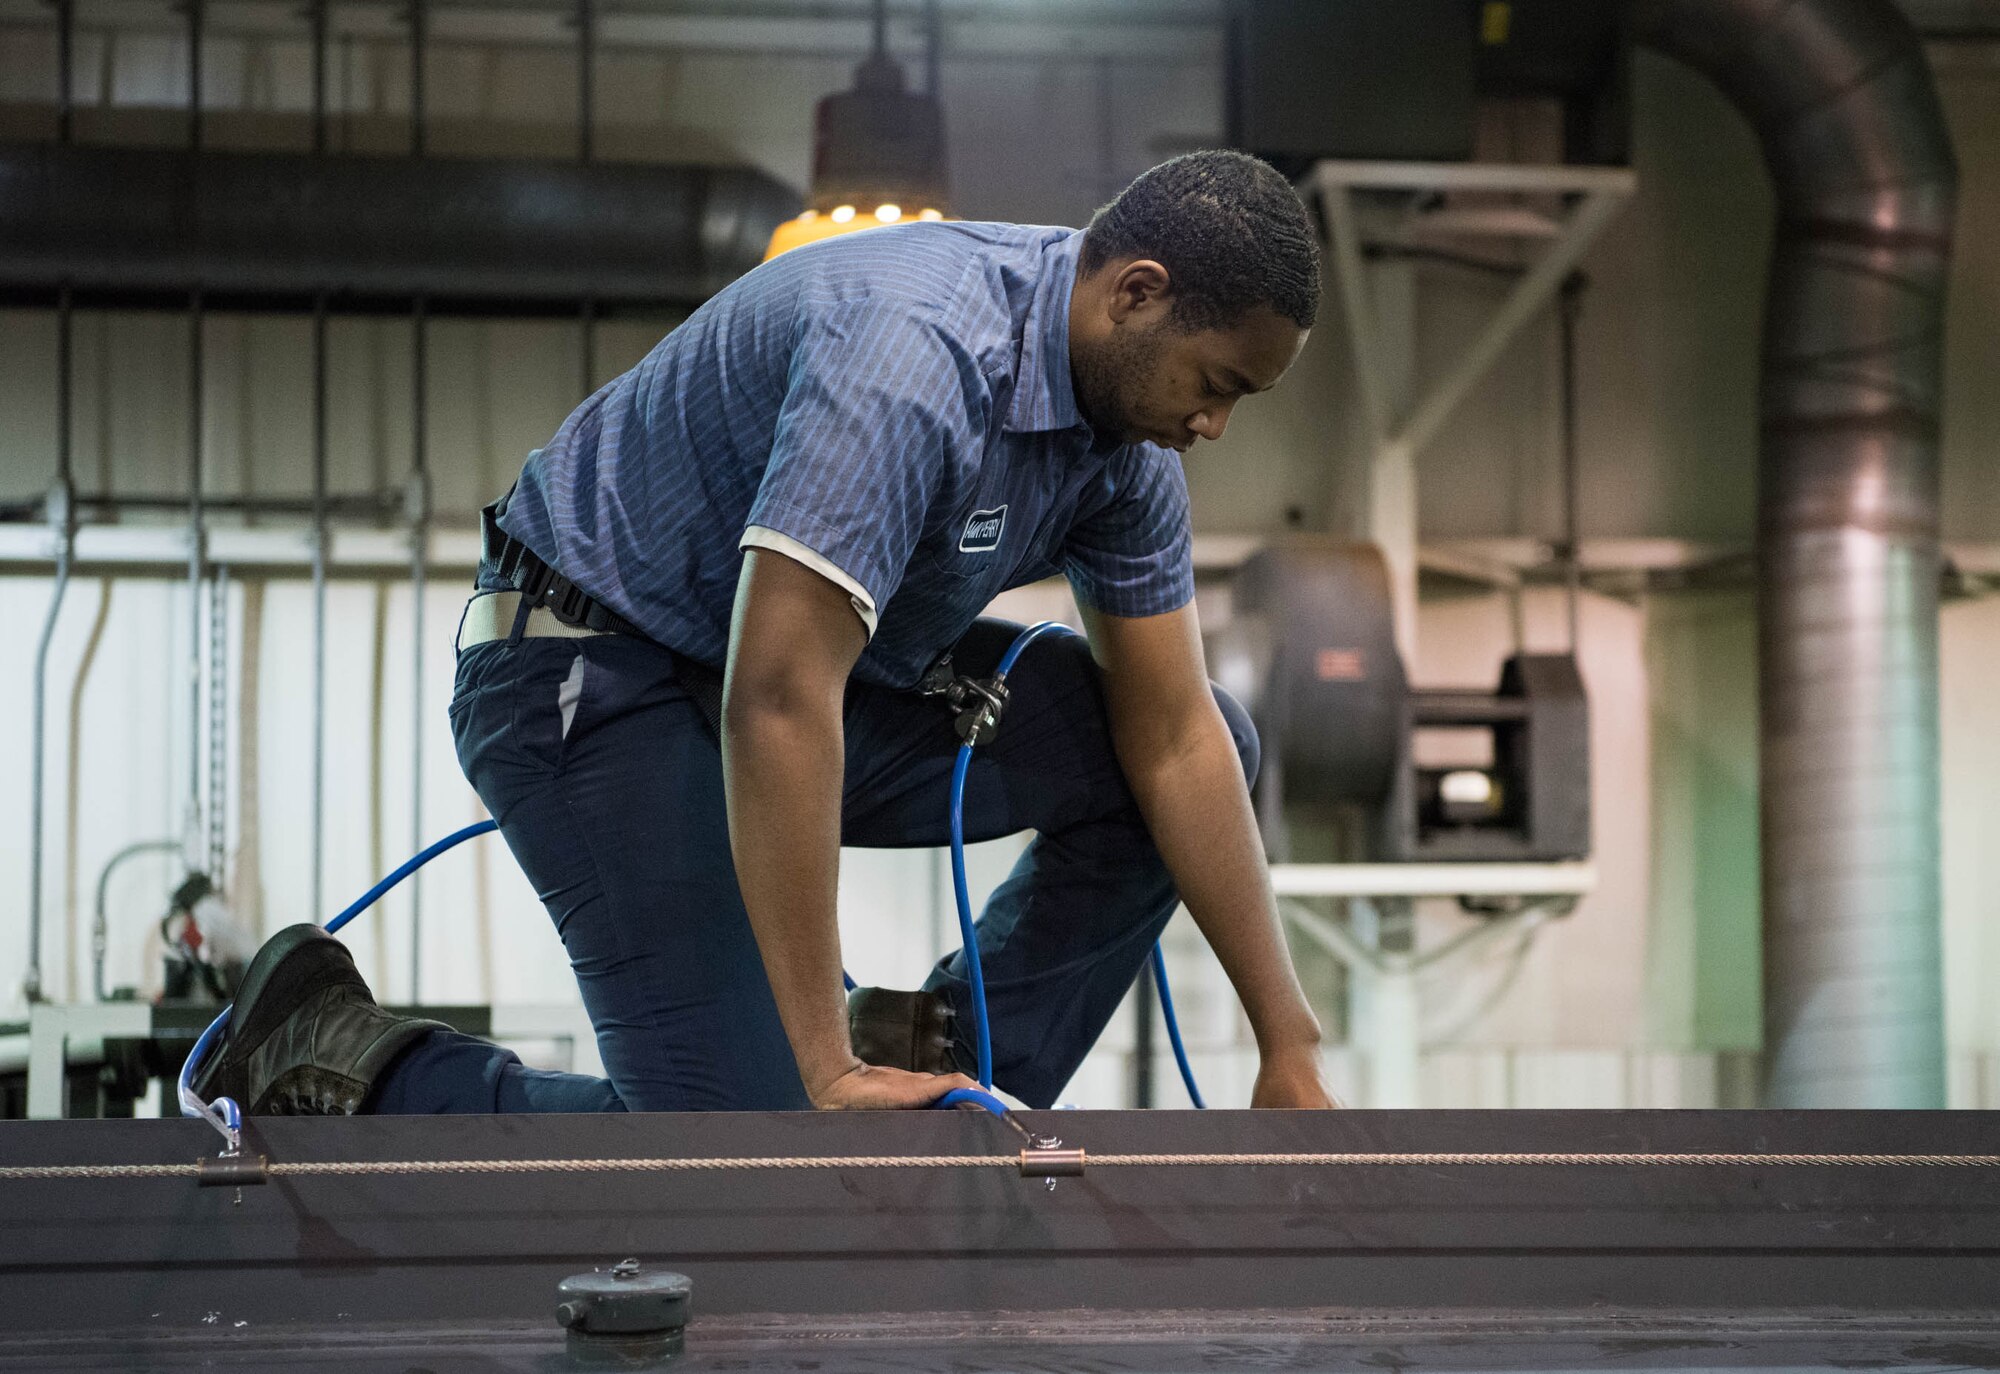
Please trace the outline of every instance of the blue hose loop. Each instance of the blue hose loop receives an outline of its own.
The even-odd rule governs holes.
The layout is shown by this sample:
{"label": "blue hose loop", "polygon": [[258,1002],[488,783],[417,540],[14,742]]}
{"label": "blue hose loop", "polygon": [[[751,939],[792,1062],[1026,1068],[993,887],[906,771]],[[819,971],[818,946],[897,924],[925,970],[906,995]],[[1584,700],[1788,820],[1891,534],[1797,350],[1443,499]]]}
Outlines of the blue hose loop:
{"label": "blue hose loop", "polygon": [[1171,995],[1162,947],[1157,941],[1151,951],[1150,963],[1162,1013],[1182,1079],[1194,1109],[1205,1109],[1206,1105],[1198,1088],[1183,1042]]}
{"label": "blue hose loop", "polygon": [[[978,1082],[989,1091],[993,1085],[990,1030],[983,974],[973,922],[965,866],[963,828],[964,791],[975,745],[969,736],[959,749],[952,774],[949,805],[951,862],[958,916],[973,1007]],[[994,673],[996,683],[1004,680],[1028,645],[1047,633],[1075,634],[1068,626],[1046,620],[1023,629],[1003,654]]]}
{"label": "blue hose loop", "polygon": [[438,856],[464,842],[497,830],[497,822],[488,819],[465,827],[434,843],[408,860],[378,882],[353,903],[325,924],[328,934],[336,933],[353,919],[367,909],[411,874]]}
{"label": "blue hose loop", "polygon": [[951,865],[962,946],[972,998],[976,1051],[976,1077],[982,1087],[990,1090],[993,1086],[990,1032],[982,968],[972,918],[966,872],[963,833],[963,811],[964,789],[974,747],[969,739],[959,749],[952,775],[949,806]]}
{"label": "blue hose loop", "polygon": [[1010,1109],[997,1097],[985,1091],[970,1089],[952,1089],[931,1105],[936,1109],[951,1109],[961,1107],[979,1108],[1004,1119],[1010,1119]]}
{"label": "blue hose loop", "polygon": [[[192,1088],[192,1081],[213,1044],[229,1022],[232,1007],[226,1006],[198,1039],[183,1066],[177,1084],[177,1094],[184,1116],[206,1120],[225,1136],[232,1154],[240,1145],[241,1106],[225,1096],[205,1104]],[[328,934],[334,934],[409,876],[438,856],[464,842],[497,830],[497,822],[489,819],[464,827],[427,847],[387,875],[325,925]]]}
{"label": "blue hose loop", "polygon": [[[953,770],[950,795],[950,834],[953,881],[968,981],[972,995],[978,1082],[987,1090],[993,1087],[990,1031],[985,990],[965,870],[963,830],[963,794],[974,746],[970,737],[960,746]],[[1162,952],[1156,941],[1151,954],[1152,969],[1160,997],[1160,1004],[1183,1081],[1195,1108],[1205,1107],[1185,1052],[1168,985]],[[1047,634],[1077,634],[1070,627],[1050,620],[1029,626],[1017,635],[1000,659],[994,675],[997,683],[1004,680],[1024,651],[1035,640]],[[944,1105],[953,1095],[949,1094],[938,1105]]]}

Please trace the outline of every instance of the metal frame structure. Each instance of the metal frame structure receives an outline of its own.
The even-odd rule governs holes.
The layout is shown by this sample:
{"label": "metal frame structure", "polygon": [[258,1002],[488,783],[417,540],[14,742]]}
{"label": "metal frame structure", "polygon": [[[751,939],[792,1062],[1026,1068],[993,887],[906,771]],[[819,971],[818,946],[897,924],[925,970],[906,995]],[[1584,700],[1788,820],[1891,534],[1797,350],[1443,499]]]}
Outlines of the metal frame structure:
{"label": "metal frame structure", "polygon": [[[1389,568],[1396,644],[1406,663],[1415,663],[1420,548],[1415,467],[1416,457],[1529,321],[1562,292],[1576,265],[1637,185],[1633,172],[1621,168],[1325,160],[1307,178],[1324,211],[1337,296],[1358,380],[1368,440],[1361,535],[1381,547]],[[1333,865],[1273,868],[1273,882],[1291,924],[1339,958],[1355,977],[1359,1021],[1365,1028],[1369,1106],[1419,1106],[1419,972],[1517,933],[1530,938],[1553,909],[1566,910],[1595,884],[1589,864]],[[1537,259],[1522,269],[1494,314],[1445,373],[1421,391],[1416,385],[1416,305],[1413,269],[1408,261],[1367,261],[1371,247],[1406,248],[1420,235],[1472,235],[1545,244]],[[1415,950],[1414,898],[1439,896],[1519,900],[1525,906],[1425,954]],[[1347,898],[1349,924],[1331,922],[1300,898]],[[1566,461],[1572,432],[1567,384],[1563,406]],[[1551,214],[1528,202],[1552,200],[1567,209]],[[1565,543],[1573,564],[1576,536],[1572,526]],[[1565,340],[1574,312],[1565,304]],[[1570,621],[1574,648],[1576,613],[1572,603]]]}
{"label": "metal frame structure", "polygon": [[[1335,287],[1357,372],[1370,446],[1367,464],[1366,536],[1381,546],[1390,565],[1398,647],[1412,661],[1415,644],[1416,582],[1419,561],[1415,458],[1529,320],[1555,297],[1572,270],[1637,185],[1629,168],[1415,163],[1324,160],[1315,165],[1309,183],[1319,194],[1329,232]],[[1408,264],[1366,262],[1372,229],[1356,195],[1397,197],[1406,208],[1410,200],[1464,193],[1563,198],[1575,203],[1565,218],[1552,218],[1519,205],[1431,214],[1429,229],[1521,240],[1544,240],[1545,250],[1522,273],[1497,310],[1452,366],[1421,394],[1414,386],[1415,319],[1413,282]],[[1388,237],[1394,240],[1410,227],[1401,222]]]}
{"label": "metal frame structure", "polygon": [[[1594,864],[1576,863],[1322,864],[1272,865],[1271,875],[1280,910],[1290,925],[1339,960],[1353,979],[1354,1022],[1366,1072],[1362,1104],[1376,1109],[1421,1107],[1421,1010],[1418,976],[1487,949],[1509,937],[1530,941],[1550,918],[1567,912],[1597,884]],[[1414,901],[1440,897],[1499,904],[1473,927],[1432,950],[1418,951]],[[1344,899],[1349,919],[1344,925],[1318,910],[1311,899]]]}
{"label": "metal frame structure", "polygon": [[[26,1096],[27,1117],[32,1120],[58,1120],[67,1117],[66,1083],[68,1066],[100,1058],[106,1041],[140,1039],[176,1041],[188,1046],[216,1012],[214,1006],[162,1005],[128,1000],[102,1000],[92,1003],[39,1002],[30,1007],[27,1028]],[[593,1035],[582,1008],[559,1004],[508,1003],[491,1006],[470,1004],[396,1006],[390,1009],[400,1014],[439,1020],[463,1032],[510,1044],[539,1042],[554,1046],[565,1070],[575,1069],[578,1047]]]}
{"label": "metal frame structure", "polygon": [[[255,1119],[248,1147],[274,1164],[337,1161],[377,1173],[273,1177],[265,1186],[199,1187],[192,1177],[10,1179],[5,1168],[190,1162],[216,1143],[202,1123],[64,1122],[0,1127],[0,1188],[10,1233],[0,1264],[0,1367],[179,1367],[564,1369],[549,1312],[562,1277],[632,1256],[693,1280],[686,1367],[790,1368],[966,1368],[964,1341],[1022,1341],[998,1366],[1074,1367],[1087,1350],[1114,1349],[1095,1368],[1336,1367],[1413,1369],[1787,1367],[1990,1367],[2000,1366],[2000,1208],[1995,1202],[1994,1114],[1842,1112],[1208,1112],[1027,1112],[1026,1124],[1084,1148],[1083,1175],[1046,1183],[1007,1166],[1016,1140],[990,1115],[953,1112]],[[384,1161],[498,1161],[485,1172],[398,1173]],[[897,1157],[964,1159],[1000,1167],[894,1167]],[[720,1168],[619,1167],[631,1160],[709,1161]],[[1162,1162],[1112,1167],[1121,1151]]]}

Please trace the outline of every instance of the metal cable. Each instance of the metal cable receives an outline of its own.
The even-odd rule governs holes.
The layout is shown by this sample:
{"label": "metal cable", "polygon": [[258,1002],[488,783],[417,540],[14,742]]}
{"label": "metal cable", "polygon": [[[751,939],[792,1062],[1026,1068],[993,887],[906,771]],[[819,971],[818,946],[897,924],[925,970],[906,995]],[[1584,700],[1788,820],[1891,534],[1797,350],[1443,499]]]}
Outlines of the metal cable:
{"label": "metal cable", "polygon": [[[1086,1155],[1086,1168],[1227,1167],[1535,1167],[1558,1166],[1647,1167],[1880,1167],[2000,1168],[2000,1155],[1943,1155],[1751,1153],[1244,1153],[1126,1154]],[[732,1170],[931,1169],[1021,1168],[1020,1155],[875,1156],[711,1157],[677,1158],[387,1161],[309,1161],[268,1163],[263,1171],[270,1178],[556,1173],[706,1172]],[[0,1167],[0,1181],[198,1177],[202,1163],[181,1164]]]}

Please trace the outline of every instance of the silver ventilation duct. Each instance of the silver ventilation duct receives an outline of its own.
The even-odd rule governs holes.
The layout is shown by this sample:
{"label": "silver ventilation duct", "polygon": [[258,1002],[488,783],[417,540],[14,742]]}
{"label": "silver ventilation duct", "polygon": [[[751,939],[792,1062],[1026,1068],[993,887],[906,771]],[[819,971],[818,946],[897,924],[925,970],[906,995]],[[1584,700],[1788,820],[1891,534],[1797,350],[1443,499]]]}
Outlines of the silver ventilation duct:
{"label": "silver ventilation duct", "polygon": [[1939,437],[1942,321],[1957,177],[1948,134],[1919,38],[1891,0],[1633,0],[1634,37],[1709,76],[1753,126],[1774,184],[1778,210],[1763,343],[1759,490],[1761,781],[1766,1105],[1780,1107],[1933,1108],[1945,1106],[1940,912],[1938,707]]}

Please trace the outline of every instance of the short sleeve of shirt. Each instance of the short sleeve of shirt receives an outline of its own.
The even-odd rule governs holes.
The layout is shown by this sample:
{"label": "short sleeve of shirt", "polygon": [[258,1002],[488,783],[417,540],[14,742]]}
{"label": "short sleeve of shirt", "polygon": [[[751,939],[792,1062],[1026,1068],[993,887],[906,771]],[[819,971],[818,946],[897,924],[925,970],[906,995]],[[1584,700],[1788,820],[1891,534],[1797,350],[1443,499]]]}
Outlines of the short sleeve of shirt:
{"label": "short sleeve of shirt", "polygon": [[957,353],[933,322],[907,307],[862,302],[830,308],[807,323],[790,357],[785,398],[778,414],[769,461],[745,524],[788,535],[860,584],[877,608],[885,606],[900,583],[946,473],[971,431],[967,379]]}
{"label": "short sleeve of shirt", "polygon": [[1135,618],[1167,613],[1190,603],[1194,593],[1189,502],[1183,471],[1175,456],[1153,445],[1133,444],[1121,449],[1106,466],[1097,495],[1105,500],[1071,527],[1064,546],[1064,570],[1078,599],[1104,614]]}

